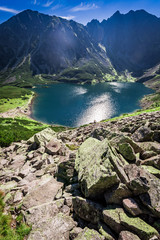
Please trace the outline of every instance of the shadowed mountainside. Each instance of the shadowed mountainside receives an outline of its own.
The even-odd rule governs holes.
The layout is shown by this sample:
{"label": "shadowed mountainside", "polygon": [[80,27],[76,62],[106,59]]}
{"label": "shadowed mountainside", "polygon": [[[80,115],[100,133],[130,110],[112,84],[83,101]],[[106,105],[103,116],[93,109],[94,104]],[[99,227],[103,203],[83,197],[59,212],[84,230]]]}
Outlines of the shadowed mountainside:
{"label": "shadowed mountainside", "polygon": [[122,14],[118,11],[110,18],[101,22],[94,20],[87,24],[87,29],[89,33],[96,42],[102,44],[106,47],[107,53],[113,64],[116,69],[120,71],[127,69],[131,72],[133,72],[136,77],[143,74],[145,70],[153,67],[160,62],[160,19],[155,16],[150,14],[143,10],[139,10],[137,11],[131,11],[126,14]]}

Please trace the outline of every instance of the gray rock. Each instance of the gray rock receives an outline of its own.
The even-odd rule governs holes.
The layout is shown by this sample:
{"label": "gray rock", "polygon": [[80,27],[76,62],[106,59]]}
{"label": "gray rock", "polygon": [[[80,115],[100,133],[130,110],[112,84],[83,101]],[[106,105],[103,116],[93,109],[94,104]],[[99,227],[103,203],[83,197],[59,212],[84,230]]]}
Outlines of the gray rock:
{"label": "gray rock", "polygon": [[77,196],[73,198],[73,208],[77,215],[84,220],[90,222],[94,224],[98,223],[99,219],[100,221],[102,208],[99,204],[93,202],[90,200],[85,199]]}
{"label": "gray rock", "polygon": [[62,163],[58,164],[57,173],[56,171],[56,176],[58,180],[58,181],[62,181],[67,184],[71,184],[77,182],[77,174],[75,170],[75,160],[67,160],[69,161],[60,162]]}
{"label": "gray rock", "polygon": [[78,235],[74,240],[105,240],[105,237],[99,234],[96,230],[90,229],[86,227],[87,228],[83,228],[85,229],[80,233]]}
{"label": "gray rock", "polygon": [[44,203],[45,203],[53,201],[59,189],[62,188],[63,184],[59,182],[58,183],[55,179],[51,179],[42,185],[37,187],[32,191],[26,195],[26,196],[23,202],[23,206],[28,209],[29,208],[40,205]]}
{"label": "gray rock", "polygon": [[111,203],[117,204],[121,204],[124,197],[125,198],[132,196],[132,193],[125,184],[121,183],[119,185],[115,185],[114,187],[110,189],[104,194],[105,200],[107,204],[113,204]]}
{"label": "gray rock", "polygon": [[15,181],[10,181],[6,183],[0,185],[0,190],[6,193],[11,192],[9,191],[17,187],[17,182]]}
{"label": "gray rock", "polygon": [[17,175],[20,176],[22,178],[26,177],[31,171],[32,169],[32,165],[31,167],[30,162],[26,162],[20,170],[19,174]]}
{"label": "gray rock", "polygon": [[150,158],[148,158],[140,163],[142,164],[140,165],[154,166],[160,170],[160,155],[155,156]]}
{"label": "gray rock", "polygon": [[128,187],[132,190],[135,195],[138,195],[142,193],[148,192],[149,188],[149,182],[146,171],[143,168],[139,167],[138,167],[134,164],[129,164],[131,165],[126,165],[124,168],[127,175],[129,179]]}
{"label": "gray rock", "polygon": [[59,212],[62,206],[61,204],[59,205],[60,202],[54,201],[56,202],[52,202],[44,204],[28,209],[28,215],[27,213],[25,217],[26,217],[27,223],[32,225],[32,230],[29,235],[28,239],[31,240],[39,239],[48,240],[64,240],[69,239],[69,233],[76,225],[76,224],[71,217]]}
{"label": "gray rock", "polygon": [[108,205],[106,209],[103,210],[103,219],[104,221],[114,232],[119,234],[121,231],[125,230],[125,228],[121,223],[120,216],[119,218],[120,212],[124,212],[122,208],[121,208],[117,205]]}
{"label": "gray rock", "polygon": [[127,212],[131,214],[133,216],[137,216],[143,213],[142,212],[142,211],[139,207],[136,201],[132,198],[128,198],[123,200],[123,205]]}
{"label": "gray rock", "polygon": [[46,154],[47,153],[51,155],[53,155],[57,154],[61,147],[61,145],[60,141],[59,141],[56,139],[52,140],[54,139],[50,140],[49,142],[45,147]]}
{"label": "gray rock", "polygon": [[14,203],[15,203],[19,202],[23,200],[23,195],[21,191],[17,191],[14,197]]}
{"label": "gray rock", "polygon": [[73,240],[79,235],[77,234],[80,234],[83,230],[83,229],[79,227],[75,227],[70,233],[70,239]]}
{"label": "gray rock", "polygon": [[139,128],[133,133],[132,138],[134,141],[139,142],[149,141],[152,140],[153,135],[153,131],[149,128],[145,126],[142,126]]}
{"label": "gray rock", "polygon": [[136,235],[128,231],[122,231],[119,236],[118,240],[140,240],[140,238]]}

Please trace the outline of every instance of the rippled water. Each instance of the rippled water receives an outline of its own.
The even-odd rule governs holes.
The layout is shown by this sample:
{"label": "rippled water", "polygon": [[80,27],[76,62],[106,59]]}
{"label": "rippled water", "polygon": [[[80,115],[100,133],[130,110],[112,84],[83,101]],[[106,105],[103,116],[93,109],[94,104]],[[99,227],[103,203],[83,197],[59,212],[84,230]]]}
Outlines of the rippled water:
{"label": "rippled water", "polygon": [[117,116],[123,113],[128,113],[140,108],[139,101],[144,95],[154,92],[150,89],[146,88],[143,84],[139,83],[122,83],[112,82],[110,83],[101,83],[94,85],[87,84],[83,85],[72,84],[68,83],[54,84],[46,88],[42,87],[38,87],[34,90],[38,95],[34,102],[32,112],[32,117],[43,122],[51,124],[57,124],[74,127],[86,124],[95,121],[93,120],[99,121]]}

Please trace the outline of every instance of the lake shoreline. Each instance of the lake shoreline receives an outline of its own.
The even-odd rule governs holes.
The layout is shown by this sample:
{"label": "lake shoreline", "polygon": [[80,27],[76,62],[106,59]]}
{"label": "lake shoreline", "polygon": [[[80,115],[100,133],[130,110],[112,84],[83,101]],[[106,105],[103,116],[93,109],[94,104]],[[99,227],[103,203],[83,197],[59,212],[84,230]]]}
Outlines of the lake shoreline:
{"label": "lake shoreline", "polygon": [[31,118],[32,111],[32,107],[35,97],[36,97],[34,91],[32,95],[29,99],[27,104],[21,107],[17,107],[13,109],[11,109],[5,112],[1,113],[0,112],[0,117],[5,118],[9,118],[22,117],[26,117],[33,120],[32,116]]}

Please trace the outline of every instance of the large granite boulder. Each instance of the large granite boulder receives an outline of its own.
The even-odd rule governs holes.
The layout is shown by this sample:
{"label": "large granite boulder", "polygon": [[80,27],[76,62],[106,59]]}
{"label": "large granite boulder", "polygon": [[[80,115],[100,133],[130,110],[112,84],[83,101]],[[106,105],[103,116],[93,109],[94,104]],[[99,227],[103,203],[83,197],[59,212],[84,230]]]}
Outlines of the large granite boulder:
{"label": "large granite boulder", "polygon": [[76,170],[78,173],[78,179],[80,183],[82,192],[86,196],[84,197],[89,197],[94,198],[101,195],[103,193],[110,187],[114,185],[119,182],[119,179],[116,173],[114,168],[109,159],[110,155],[110,147],[108,142],[105,138],[102,142],[98,140],[93,138],[89,138],[80,146],[75,162],[75,166]]}

